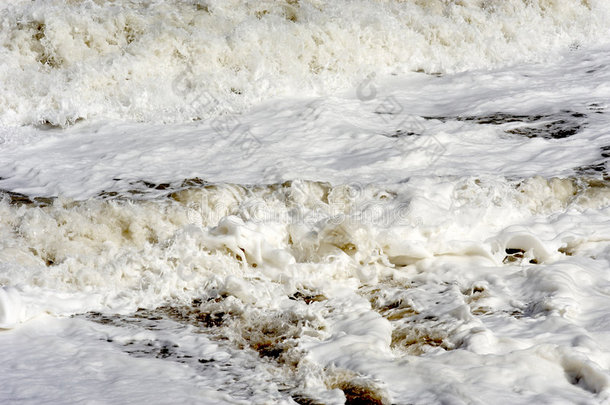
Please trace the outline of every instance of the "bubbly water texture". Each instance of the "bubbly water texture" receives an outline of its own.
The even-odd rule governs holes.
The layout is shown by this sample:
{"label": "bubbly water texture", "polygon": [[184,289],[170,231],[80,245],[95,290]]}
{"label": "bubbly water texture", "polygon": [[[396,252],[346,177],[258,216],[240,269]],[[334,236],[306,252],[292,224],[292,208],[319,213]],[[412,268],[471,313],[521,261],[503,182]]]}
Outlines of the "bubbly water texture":
{"label": "bubbly water texture", "polygon": [[[583,179],[544,179],[539,177],[516,181],[490,177],[455,180],[424,179],[390,187],[332,186],[326,183],[298,181],[278,185],[245,187],[232,185],[187,187],[168,193],[166,197],[136,202],[121,199],[76,201],[63,199],[34,203],[10,203],[7,196],[1,204],[0,283],[6,286],[0,292],[0,326],[10,328],[45,311],[56,316],[87,313],[86,318],[110,326],[96,327],[74,320],[60,331],[70,341],[104,339],[132,355],[163,358],[191,365],[179,384],[189,383],[200,364],[223,365],[198,371],[207,379],[218,379],[216,389],[252,401],[306,400],[340,404],[347,398],[390,403],[441,403],[445,401],[489,401],[501,395],[512,403],[530,403],[542,395],[546,401],[602,401],[610,399],[607,311],[610,299],[610,277],[607,270],[610,248],[610,188],[607,183]],[[258,375],[244,373],[244,366],[257,361],[240,359],[233,347],[240,347],[266,358]],[[213,337],[194,341],[188,326]],[[99,356],[99,348],[93,351],[82,359]],[[129,370],[121,372],[128,380],[134,378]],[[106,370],[118,360],[106,359]],[[523,391],[510,392],[515,384]]]}
{"label": "bubbly water texture", "polygon": [[393,404],[607,404],[610,400],[610,57],[610,2],[604,0],[256,1],[15,1],[0,5],[0,355],[0,403],[26,403]]}
{"label": "bubbly water texture", "polygon": [[140,121],[180,122],[201,119],[229,111],[241,111],[259,101],[290,94],[329,94],[338,89],[355,84],[370,73],[385,74],[419,70],[431,73],[452,72],[547,58],[557,50],[605,41],[609,34],[610,4],[604,0],[425,0],[360,0],[352,1],[292,0],[246,1],[230,0],[119,0],[23,1],[4,2],[0,9],[0,122],[6,125],[45,124],[64,126],[82,119],[113,118]]}

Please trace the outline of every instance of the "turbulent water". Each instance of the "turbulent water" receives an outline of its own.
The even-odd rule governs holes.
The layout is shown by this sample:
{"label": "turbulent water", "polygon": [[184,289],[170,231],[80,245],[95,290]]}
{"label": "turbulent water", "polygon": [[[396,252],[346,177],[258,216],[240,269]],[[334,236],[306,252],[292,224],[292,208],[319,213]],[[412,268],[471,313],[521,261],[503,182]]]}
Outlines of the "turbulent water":
{"label": "turbulent water", "polygon": [[[256,102],[278,96],[329,94],[348,85],[354,85],[371,72],[383,74],[420,70],[431,73],[456,71],[548,57],[555,50],[583,45],[607,36],[607,22],[610,17],[610,4],[604,0],[562,1],[551,0],[381,1],[362,0],[354,1],[226,1],[220,0],[30,1],[22,0],[4,5],[0,14],[1,100],[0,122],[8,124],[37,124],[66,125],[81,119],[106,118],[168,122],[200,119],[228,110],[242,110]],[[214,104],[200,101],[203,92],[217,100]]]}
{"label": "turbulent water", "polygon": [[610,3],[602,0],[260,1],[14,1],[0,5],[0,341],[3,363],[0,384],[1,403],[478,404],[602,404],[610,402],[610,43]]}

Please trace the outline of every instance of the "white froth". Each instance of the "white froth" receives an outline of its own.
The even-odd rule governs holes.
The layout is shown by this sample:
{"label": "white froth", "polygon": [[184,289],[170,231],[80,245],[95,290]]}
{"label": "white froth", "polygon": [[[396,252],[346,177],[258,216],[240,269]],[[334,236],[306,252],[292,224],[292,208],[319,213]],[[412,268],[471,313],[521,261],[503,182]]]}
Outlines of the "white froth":
{"label": "white froth", "polygon": [[4,4],[0,11],[0,113],[0,123],[11,125],[36,124],[67,125],[81,119],[106,118],[142,121],[178,122],[204,118],[229,110],[242,110],[256,102],[287,94],[326,94],[356,83],[372,72],[383,74],[409,71],[448,72],[544,58],[559,50],[595,43],[608,37],[610,10],[605,0],[576,1],[514,0],[500,2],[478,1],[268,1],[260,2],[226,1],[140,0],[110,1],[88,1],[12,2]]}
{"label": "white froth", "polygon": [[561,403],[605,404],[610,400],[610,187],[608,182],[610,71],[608,41],[609,2],[602,0],[418,1],[185,1],[23,0],[0,5],[0,345],[3,349],[0,402],[33,403],[319,403],[510,404]]}
{"label": "white froth", "polygon": [[[197,177],[206,181],[248,184],[273,183],[300,178],[345,183],[397,183],[414,176],[423,177],[432,175],[481,177],[486,175],[525,176],[572,176],[577,169],[602,163],[602,149],[610,146],[610,137],[607,131],[607,101],[610,97],[609,74],[610,53],[606,48],[575,50],[552,62],[488,71],[476,71],[441,77],[413,74],[391,80],[374,79],[369,83],[375,91],[374,99],[363,98],[359,92],[315,99],[288,99],[262,104],[246,114],[187,124],[174,125],[121,123],[114,121],[78,124],[66,130],[3,127],[0,131],[0,187],[25,194],[66,196],[83,199],[105,192],[122,192],[143,188],[142,180],[157,184]],[[555,138],[563,128],[574,133],[563,138]]]}
{"label": "white froth", "polygon": [[[136,202],[91,200],[76,202],[61,199],[42,207],[2,203],[3,237],[0,254],[5,265],[0,282],[5,286],[0,297],[2,327],[13,327],[43,311],[59,316],[92,311],[129,314],[140,308],[153,309],[169,303],[177,308],[203,296],[201,309],[231,314],[224,333],[231,341],[251,347],[267,356],[265,339],[288,335],[280,360],[296,364],[290,372],[310,398],[333,398],[333,386],[349,394],[348,375],[372,377],[357,383],[388,401],[450,401],[489,400],[505,394],[511,403],[528,403],[537,395],[593,402],[609,396],[607,329],[603,325],[610,287],[605,263],[577,247],[594,245],[606,253],[610,237],[608,191],[594,184],[577,189],[578,180],[536,178],[511,182],[501,179],[454,181],[424,179],[386,188],[343,186],[298,181],[290,184],[247,188],[225,185],[178,191],[169,199]],[[129,337],[127,341],[142,342],[158,339],[148,334]],[[312,302],[290,299],[311,292]],[[23,317],[21,301],[30,303],[28,317]],[[457,208],[443,202],[454,201],[458,191],[460,204]],[[512,385],[522,386],[522,392],[507,394]],[[493,376],[508,363],[502,378]],[[511,249],[520,253],[509,260]],[[176,332],[186,340],[189,332]],[[535,368],[525,367],[537,358]],[[329,403],[341,403],[340,396]]]}

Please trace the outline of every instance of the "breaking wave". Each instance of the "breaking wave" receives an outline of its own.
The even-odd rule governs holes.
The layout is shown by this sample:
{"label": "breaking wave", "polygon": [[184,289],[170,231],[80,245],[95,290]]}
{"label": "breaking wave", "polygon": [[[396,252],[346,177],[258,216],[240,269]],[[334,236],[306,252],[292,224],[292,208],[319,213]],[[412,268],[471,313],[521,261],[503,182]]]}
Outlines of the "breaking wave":
{"label": "breaking wave", "polygon": [[[525,260],[540,263],[574,253],[587,243],[587,236],[579,233],[578,226],[597,227],[594,211],[605,212],[610,202],[610,190],[605,183],[593,180],[532,178],[524,181],[475,180],[446,181],[431,185],[430,181],[387,188],[355,185],[331,186],[325,183],[299,181],[267,186],[208,185],[204,187],[187,187],[168,192],[165,197],[152,200],[135,200],[118,197],[77,201],[62,199],[25,201],[14,195],[6,196],[0,206],[1,228],[0,261],[4,267],[0,284],[9,286],[24,283],[44,290],[87,295],[76,312],[87,310],[134,310],[139,307],[152,308],[173,299],[187,300],[227,287],[243,301],[256,302],[249,280],[255,273],[265,286],[280,285],[293,295],[299,285],[315,291],[325,288],[317,283],[336,278],[354,278],[365,284],[375,281],[387,269],[404,267],[438,255],[476,255],[496,264]],[[571,223],[576,210],[590,209],[591,224]],[[536,222],[544,220],[555,230],[538,233]]]}
{"label": "breaking wave", "polygon": [[610,5],[604,0],[532,1],[446,0],[378,0],[339,1],[299,0],[250,2],[211,0],[122,0],[118,1],[90,0],[55,1],[21,1],[2,4],[0,11],[0,123],[7,125],[68,125],[82,119],[111,119],[166,122],[179,122],[202,119],[229,111],[240,111],[258,102],[279,96],[325,94],[355,85],[373,71],[383,75],[414,71],[444,73],[544,58],[560,50],[607,40],[610,19]]}

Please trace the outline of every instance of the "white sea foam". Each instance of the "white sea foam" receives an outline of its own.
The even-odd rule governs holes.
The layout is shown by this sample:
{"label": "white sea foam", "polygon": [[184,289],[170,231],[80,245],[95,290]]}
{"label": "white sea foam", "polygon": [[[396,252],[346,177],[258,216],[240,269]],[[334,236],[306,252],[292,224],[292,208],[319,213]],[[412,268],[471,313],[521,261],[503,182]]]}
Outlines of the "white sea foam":
{"label": "white sea foam", "polygon": [[[183,179],[196,177],[213,183],[267,184],[300,178],[340,183],[396,183],[415,176],[481,176],[502,174],[509,177],[564,176],[586,173],[603,173],[604,156],[610,145],[607,115],[610,93],[610,50],[600,47],[572,51],[551,62],[524,65],[488,71],[482,70],[439,77],[414,73],[392,79],[373,78],[358,89],[320,98],[293,97],[261,104],[244,114],[183,124],[127,123],[110,120],[78,123],[66,130],[0,127],[0,188],[32,195],[57,196],[85,199],[107,192],[154,191],[142,182],[179,184]],[[375,98],[365,98],[363,88],[374,90]]]}
{"label": "white sea foam", "polygon": [[[0,253],[4,266],[0,281],[5,287],[0,298],[3,327],[10,327],[44,312],[58,316],[91,311],[130,314],[140,308],[188,308],[161,312],[195,325],[212,321],[227,339],[279,359],[278,368],[289,367],[297,392],[313,399],[335,394],[327,389],[356,384],[358,375],[375,377],[357,383],[388,401],[439,401],[490,400],[526,376],[537,380],[538,387],[511,395],[511,403],[526,403],[540,393],[551,398],[607,399],[609,389],[607,331],[603,326],[610,285],[606,267],[610,235],[610,189],[605,185],[569,180],[533,178],[521,182],[490,178],[452,181],[424,179],[386,188],[346,186],[297,181],[290,184],[244,188],[230,185],[187,189],[173,193],[171,198],[141,202],[88,200],[80,202],[58,199],[48,206],[1,204],[3,237]],[[502,379],[484,377],[480,368],[491,371],[508,361],[516,367]],[[545,359],[537,368],[524,369],[532,357]],[[428,380],[410,379],[407,385],[401,376],[425,374]],[[128,341],[141,342],[152,337],[129,334]],[[463,389],[462,378],[480,379]],[[441,380],[447,391],[437,391]],[[411,354],[425,355],[413,360]]]}
{"label": "white sea foam", "polygon": [[0,402],[107,403],[346,403],[607,403],[610,399],[610,188],[608,183],[610,51],[606,45],[610,7],[607,1],[268,1],[51,1],[12,1],[0,7],[0,347],[4,348]]}
{"label": "white sea foam", "polygon": [[609,34],[610,7],[605,0],[463,1],[266,1],[262,2],[158,0],[7,2],[0,8],[0,122],[9,125],[37,124],[66,125],[81,119],[106,118],[142,121],[173,122],[200,119],[231,110],[242,110],[255,102],[283,95],[302,94],[327,94],[357,83],[373,71],[381,75],[409,71],[450,72],[546,58],[560,50],[605,41]]}

